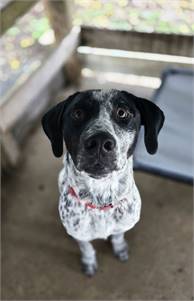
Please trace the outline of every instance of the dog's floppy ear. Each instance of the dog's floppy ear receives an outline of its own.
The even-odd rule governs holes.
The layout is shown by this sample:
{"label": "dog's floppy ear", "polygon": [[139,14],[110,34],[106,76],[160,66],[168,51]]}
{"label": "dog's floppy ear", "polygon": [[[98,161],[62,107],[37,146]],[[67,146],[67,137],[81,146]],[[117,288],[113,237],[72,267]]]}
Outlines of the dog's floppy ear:
{"label": "dog's floppy ear", "polygon": [[134,102],[136,106],[140,113],[141,119],[141,123],[144,127],[144,139],[146,148],[148,152],[148,153],[152,154],[156,153],[158,146],[158,135],[164,123],[164,119],[165,119],[164,115],[161,109],[156,105],[152,102],[143,98],[140,98],[133,95],[129,93],[124,91]]}
{"label": "dog's floppy ear", "polygon": [[42,120],[42,126],[46,135],[47,135],[50,140],[53,152],[56,157],[58,157],[62,156],[63,152],[63,138],[62,119],[63,115],[67,107],[74,98],[79,92],[76,93],[70,96],[65,100],[59,103],[48,111],[43,117]]}
{"label": "dog's floppy ear", "polygon": [[161,109],[156,105],[152,102],[145,99],[136,97],[136,106],[138,109],[140,113],[141,117],[141,124],[144,125],[144,139],[146,148],[149,153],[152,154],[156,153],[158,146],[158,135],[164,123],[164,115]]}

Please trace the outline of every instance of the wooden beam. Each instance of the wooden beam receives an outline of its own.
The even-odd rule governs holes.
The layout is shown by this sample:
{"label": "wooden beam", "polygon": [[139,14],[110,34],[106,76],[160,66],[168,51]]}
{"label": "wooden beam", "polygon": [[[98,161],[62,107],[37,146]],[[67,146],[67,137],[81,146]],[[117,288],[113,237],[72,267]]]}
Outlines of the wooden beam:
{"label": "wooden beam", "polygon": [[99,48],[119,49],[124,50],[133,51],[148,52],[166,54],[186,56],[193,57],[193,36],[188,36],[171,34],[155,33],[146,33],[133,31],[117,30],[103,29],[92,27],[86,26],[82,26],[81,31],[81,45]]}
{"label": "wooden beam", "polygon": [[19,0],[15,1],[11,0],[6,0],[0,3],[0,12],[1,20],[0,33],[1,35],[15,23],[17,19],[23,15],[28,12],[28,11],[37,1],[38,0],[33,0],[27,1]]}
{"label": "wooden beam", "polygon": [[50,0],[43,0],[44,5],[46,13],[49,19],[49,21],[53,29],[55,34],[56,42],[58,43],[69,33],[72,28],[72,21],[70,15],[70,10],[69,12],[70,7],[67,1],[63,0],[54,0],[56,1]]}
{"label": "wooden beam", "polygon": [[[73,1],[65,0],[44,0],[44,6],[51,25],[54,31],[56,40],[56,44],[60,43],[61,40],[69,33],[73,26],[72,19],[72,7],[73,3],[70,3]],[[75,51],[69,59],[65,66],[65,75],[67,82],[73,83],[78,85],[79,83],[81,72],[81,68],[79,60],[76,51]]]}
{"label": "wooden beam", "polygon": [[42,65],[22,87],[7,99],[2,101],[0,108],[0,129],[3,134],[9,131],[16,123],[22,116],[23,114],[32,103],[34,99],[38,97],[42,90],[46,88],[46,87],[63,66],[64,66],[69,59],[77,48],[79,43],[80,32],[79,28],[73,28],[68,36],[65,37],[54,52],[50,56]]}

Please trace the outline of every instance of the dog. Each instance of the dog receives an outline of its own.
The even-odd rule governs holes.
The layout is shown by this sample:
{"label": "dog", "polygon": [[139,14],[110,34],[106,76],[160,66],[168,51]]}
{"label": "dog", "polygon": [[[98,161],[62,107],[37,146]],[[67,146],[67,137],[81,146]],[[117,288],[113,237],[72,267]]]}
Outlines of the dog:
{"label": "dog", "polygon": [[105,239],[110,238],[114,254],[122,261],[126,261],[128,257],[128,245],[124,237],[124,233],[132,228],[139,221],[141,209],[141,199],[133,177],[133,154],[141,125],[144,125],[144,136],[145,146],[149,154],[156,153],[158,146],[158,135],[164,123],[164,114],[157,105],[150,101],[136,96],[128,92],[114,89],[108,90],[97,89],[77,92],[50,109],[42,118],[42,124],[44,131],[50,140],[53,152],[56,157],[61,157],[63,153],[63,139],[66,146],[66,153],[64,157],[64,166],[59,175],[58,181],[60,194],[59,203],[59,213],[61,221],[68,234],[77,240],[80,248],[82,268],[86,276],[93,276],[97,270],[97,264],[96,253],[91,241],[95,239]]}

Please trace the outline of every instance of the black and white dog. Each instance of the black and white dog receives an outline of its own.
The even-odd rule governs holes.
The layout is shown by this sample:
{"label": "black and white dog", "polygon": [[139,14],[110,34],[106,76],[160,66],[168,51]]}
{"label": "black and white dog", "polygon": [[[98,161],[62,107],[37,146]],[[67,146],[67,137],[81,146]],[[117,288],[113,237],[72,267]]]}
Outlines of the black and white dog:
{"label": "black and white dog", "polygon": [[153,155],[157,150],[158,145],[157,138],[164,121],[164,114],[155,104],[145,99],[137,97],[127,92],[113,89],[108,91],[98,90],[89,90],[73,94],[66,100],[58,104],[46,113],[42,120],[43,129],[50,140],[53,152],[57,158],[63,155],[63,138],[67,149],[64,159],[64,166],[59,175],[59,189],[60,193],[59,206],[60,218],[68,234],[77,240],[82,254],[82,264],[84,272],[91,277],[96,272],[97,266],[96,253],[90,241],[96,239],[107,239],[110,235],[114,253],[122,262],[128,259],[128,247],[124,237],[124,232],[132,228],[139,221],[141,208],[141,199],[133,178],[133,161],[132,156],[136,143],[140,126],[144,126],[146,150]]}

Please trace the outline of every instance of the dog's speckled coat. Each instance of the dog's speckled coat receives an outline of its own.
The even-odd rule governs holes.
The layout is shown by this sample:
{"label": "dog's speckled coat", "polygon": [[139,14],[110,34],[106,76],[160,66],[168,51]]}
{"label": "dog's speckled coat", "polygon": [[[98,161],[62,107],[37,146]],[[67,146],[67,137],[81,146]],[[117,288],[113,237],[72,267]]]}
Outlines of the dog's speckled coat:
{"label": "dog's speckled coat", "polygon": [[[64,166],[59,176],[59,188],[60,192],[59,211],[61,220],[69,235],[78,240],[89,241],[99,238],[106,239],[109,235],[122,233],[132,228],[138,221],[140,217],[141,201],[138,190],[135,184],[133,176],[132,157],[129,158],[126,165],[122,170],[113,172],[105,178],[100,180],[91,179],[86,173],[75,171],[71,158],[67,163],[67,158],[65,155]],[[94,204],[95,189],[97,189],[102,199],[107,199],[107,204],[111,203],[113,207],[106,210],[101,210],[97,208],[89,208],[85,206],[85,200],[93,200]],[[71,196],[68,192],[69,187],[73,187],[76,193],[80,198],[80,203],[75,197]],[[123,177],[125,179],[124,184],[120,187],[122,179]],[[84,195],[82,192],[88,192]]]}
{"label": "dog's speckled coat", "polygon": [[[114,253],[120,260],[124,261],[128,259],[128,247],[124,237],[124,232],[132,228],[139,221],[141,208],[141,199],[133,178],[133,160],[132,156],[136,143],[141,123],[145,128],[145,144],[148,152],[153,155],[157,150],[157,137],[164,121],[164,116],[161,110],[154,104],[149,101],[137,97],[127,92],[113,89],[108,91],[96,90],[90,90],[76,93],[52,109],[44,116],[42,121],[45,132],[50,140],[55,156],[60,157],[63,153],[63,137],[66,144],[67,152],[64,158],[64,167],[60,173],[58,182],[60,191],[59,212],[62,223],[68,233],[78,241],[82,255],[82,262],[85,273],[90,276],[94,274],[97,268],[97,263],[95,251],[90,241],[98,238],[107,239],[110,235]],[[93,208],[86,206],[86,202],[92,204]],[[70,193],[73,189],[74,194]]]}

